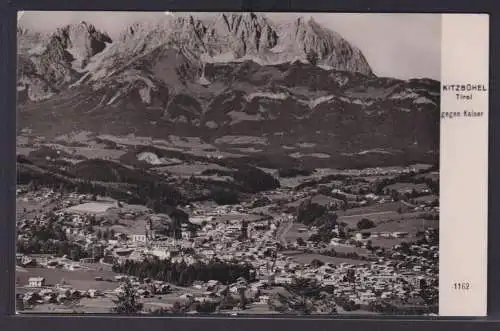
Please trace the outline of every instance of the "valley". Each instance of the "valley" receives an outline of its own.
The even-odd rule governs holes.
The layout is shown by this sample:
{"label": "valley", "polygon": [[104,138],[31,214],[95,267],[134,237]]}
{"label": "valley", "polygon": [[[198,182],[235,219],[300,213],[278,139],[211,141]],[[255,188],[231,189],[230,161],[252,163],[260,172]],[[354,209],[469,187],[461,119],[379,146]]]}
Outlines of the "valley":
{"label": "valley", "polygon": [[334,31],[309,18],[295,18],[285,22],[274,22],[262,13],[220,13],[212,17],[186,14],[171,15],[155,22],[136,22],[114,36],[86,21],[59,27],[50,34],[18,27],[17,252],[17,310],[21,312],[102,313],[167,315],[186,314],[410,314],[425,315],[438,313],[440,82],[428,78],[402,79],[376,76],[363,52]]}

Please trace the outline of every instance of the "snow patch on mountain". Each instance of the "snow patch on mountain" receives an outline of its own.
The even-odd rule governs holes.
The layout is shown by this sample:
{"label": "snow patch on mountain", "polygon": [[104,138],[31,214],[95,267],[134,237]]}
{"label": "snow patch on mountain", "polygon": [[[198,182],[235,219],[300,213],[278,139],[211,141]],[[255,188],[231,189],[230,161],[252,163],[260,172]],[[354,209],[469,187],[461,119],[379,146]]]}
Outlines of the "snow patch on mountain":
{"label": "snow patch on mountain", "polygon": [[115,93],[115,95],[113,95],[113,96],[107,103],[107,105],[110,105],[114,103],[121,95],[121,91],[117,91],[119,92]]}
{"label": "snow patch on mountain", "polygon": [[260,92],[255,92],[245,96],[246,100],[249,102],[256,98],[263,98],[277,100],[286,100],[289,96],[285,93],[280,93]]}
{"label": "snow patch on mountain", "polygon": [[424,97],[421,96],[414,100],[414,103],[419,104],[430,104],[435,105],[435,102],[434,102],[428,98]]}
{"label": "snow patch on mountain", "polygon": [[306,153],[296,152],[288,155],[290,156],[290,157],[298,159],[308,157],[318,158],[321,159],[326,159],[331,158],[331,155],[324,153]]}
{"label": "snow patch on mountain", "polygon": [[137,158],[139,161],[143,161],[149,164],[155,165],[159,165],[163,163],[157,155],[153,153],[149,152],[144,152],[137,155]]}
{"label": "snow patch on mountain", "polygon": [[232,111],[227,114],[231,117],[232,120],[230,124],[232,125],[238,123],[246,121],[259,121],[265,119],[259,114],[255,115],[251,115],[244,112],[234,111]]}
{"label": "snow patch on mountain", "polygon": [[325,96],[319,97],[315,99],[309,101],[309,106],[311,109],[325,102],[327,102],[337,97],[330,95],[328,96]]}
{"label": "snow patch on mountain", "polygon": [[413,90],[407,89],[407,90],[397,93],[394,94],[389,97],[389,99],[394,100],[414,99],[420,97],[420,95]]}

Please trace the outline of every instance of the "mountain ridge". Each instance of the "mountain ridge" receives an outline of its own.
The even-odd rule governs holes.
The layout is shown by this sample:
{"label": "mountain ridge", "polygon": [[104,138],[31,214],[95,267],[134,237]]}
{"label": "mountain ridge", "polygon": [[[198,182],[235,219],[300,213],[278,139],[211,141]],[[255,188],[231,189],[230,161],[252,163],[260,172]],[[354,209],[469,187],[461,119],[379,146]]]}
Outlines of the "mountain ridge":
{"label": "mountain ridge", "polygon": [[[81,131],[90,131],[115,135],[145,135],[160,139],[171,134],[182,136],[197,136],[214,143],[220,148],[233,151],[245,149],[247,154],[264,153],[286,154],[302,160],[304,155],[314,155],[308,158],[323,159],[322,164],[337,157],[345,158],[362,153],[384,158],[395,153],[413,159],[435,159],[439,146],[439,82],[429,79],[401,79],[378,77],[373,73],[361,51],[353,47],[338,34],[322,27],[312,19],[301,18],[279,24],[257,14],[223,13],[212,19],[201,19],[193,15],[172,16],[158,22],[146,22],[130,25],[115,40],[86,22],[65,27],[46,37],[19,30],[21,48],[19,52],[20,65],[18,87],[20,106],[20,125],[44,136]],[[243,143],[236,143],[227,136],[254,137]],[[315,147],[285,149],[298,142]],[[310,61],[310,52],[316,54],[317,61]]]}

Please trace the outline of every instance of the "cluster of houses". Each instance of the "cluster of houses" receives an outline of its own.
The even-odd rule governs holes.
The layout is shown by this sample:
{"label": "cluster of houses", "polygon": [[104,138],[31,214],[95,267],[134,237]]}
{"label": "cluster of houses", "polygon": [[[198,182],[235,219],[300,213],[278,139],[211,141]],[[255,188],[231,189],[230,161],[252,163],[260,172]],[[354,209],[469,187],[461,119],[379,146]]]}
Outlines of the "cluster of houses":
{"label": "cluster of houses", "polygon": [[411,173],[416,173],[422,170],[422,168],[417,166],[409,166],[403,168],[379,167],[359,169],[351,169],[345,170],[340,172],[340,174],[352,176],[380,176],[395,175]]}
{"label": "cluster of houses", "polygon": [[[198,282],[181,294],[180,298],[198,301],[219,300],[227,290],[236,295],[243,290],[257,304],[267,304],[270,295],[268,289],[291,284],[298,279],[316,280],[321,286],[333,286],[334,294],[362,305],[381,299],[410,299],[418,296],[422,284],[434,284],[437,276],[436,261],[438,254],[437,246],[415,245],[404,251],[397,247],[391,250],[391,255],[350,264],[303,264],[280,251],[281,243],[278,233],[281,224],[290,221],[291,215],[286,214],[270,219],[243,221],[250,213],[246,205],[218,206],[208,210],[197,209],[192,206],[190,221],[200,228],[194,233],[183,223],[179,239],[159,235],[148,221],[143,229],[136,229],[131,233],[116,233],[106,238],[99,238],[95,232],[87,230],[89,223],[96,215],[68,208],[93,197],[74,194],[58,196],[50,190],[42,190],[28,199],[59,199],[62,208],[51,212],[51,216],[59,223],[67,238],[84,249],[93,252],[92,257],[76,261],[63,257],[18,255],[18,264],[25,267],[35,265],[47,268],[61,268],[76,272],[85,269],[87,263],[96,262],[96,257],[100,258],[99,262],[105,264],[123,263],[128,260],[142,261],[151,256],[164,260],[193,264],[197,262],[209,262],[215,259],[251,264],[255,271],[256,281],[249,283],[243,279],[228,285],[224,285],[215,280]],[[28,281],[23,299],[27,303],[62,303],[69,298],[94,297],[111,294],[116,296],[122,289],[119,285],[114,293],[101,293],[95,290],[79,291],[58,285],[48,287],[42,277],[32,277]],[[367,242],[372,238],[405,238],[410,234],[406,232],[359,232],[349,239],[333,238],[329,246],[343,245],[354,246],[354,242]],[[145,297],[171,292],[170,285],[159,281],[138,279],[130,277],[140,296]],[[33,224],[44,226],[48,221],[45,213],[29,219],[18,220],[18,239],[30,240],[29,230]],[[360,201],[359,196],[335,189],[331,192],[341,195],[352,196],[351,202],[359,204],[366,202],[384,203],[392,201],[389,196],[378,196],[372,193],[365,194]],[[130,211],[124,214],[117,209],[119,217],[134,219],[139,215]],[[390,171],[386,169],[365,170],[367,175]],[[306,246],[314,249],[317,243],[306,241]],[[162,216],[145,213],[145,217],[153,218]],[[427,204],[410,208],[430,208]],[[355,277],[345,277],[354,270]],[[119,282],[124,275],[114,280]],[[221,216],[225,217],[225,221],[220,220]]]}
{"label": "cluster of houses", "polygon": [[17,293],[17,297],[22,300],[25,306],[31,306],[43,304],[63,304],[65,303],[79,300],[83,298],[97,298],[106,295],[103,292],[95,289],[81,290],[74,289],[67,285],[57,284],[55,286],[47,287],[45,283],[45,279],[42,277],[33,277],[29,279],[29,283],[24,292]]}

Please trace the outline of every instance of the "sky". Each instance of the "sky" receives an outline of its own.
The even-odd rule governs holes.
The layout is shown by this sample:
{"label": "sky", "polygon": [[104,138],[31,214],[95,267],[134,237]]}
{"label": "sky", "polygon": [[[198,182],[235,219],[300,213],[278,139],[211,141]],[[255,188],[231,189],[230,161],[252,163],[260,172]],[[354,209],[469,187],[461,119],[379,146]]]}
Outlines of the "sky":
{"label": "sky", "polygon": [[[276,21],[291,19],[298,16],[313,17],[318,23],[338,33],[353,45],[361,50],[375,73],[379,76],[391,77],[404,79],[417,78],[427,78],[440,79],[441,63],[441,14],[421,14],[389,13],[385,14],[365,13],[361,14],[349,13],[266,13],[267,16]],[[107,32],[113,37],[122,32],[128,25],[141,20],[149,21],[162,18],[169,13],[135,12],[33,12],[23,12],[19,20],[19,24],[24,27],[46,32],[50,32],[61,26],[86,21]]]}

